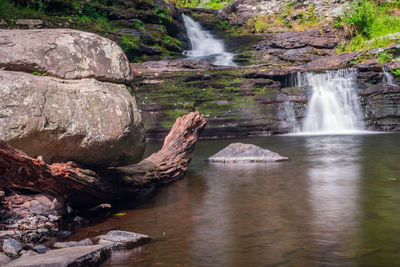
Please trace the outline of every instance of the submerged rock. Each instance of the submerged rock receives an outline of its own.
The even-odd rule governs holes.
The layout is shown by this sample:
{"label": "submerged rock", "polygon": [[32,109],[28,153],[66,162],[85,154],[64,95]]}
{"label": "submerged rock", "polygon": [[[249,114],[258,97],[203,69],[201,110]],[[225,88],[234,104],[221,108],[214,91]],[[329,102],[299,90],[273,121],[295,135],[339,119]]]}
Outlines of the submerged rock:
{"label": "submerged rock", "polygon": [[9,267],[24,266],[91,266],[99,266],[110,254],[110,249],[106,247],[99,245],[95,245],[91,246],[84,246],[52,250],[49,251],[44,254],[40,254],[32,256],[25,256],[20,258],[5,265]]}
{"label": "submerged rock", "polygon": [[290,159],[288,157],[284,157],[274,152],[259,147],[252,144],[233,143],[228,146],[208,159],[208,161],[213,162],[231,163],[258,162],[272,162],[285,161]]}
{"label": "submerged rock", "polygon": [[151,240],[149,236],[125,231],[113,230],[104,235],[98,236],[100,246],[101,245],[106,245],[112,248],[132,248],[139,245],[146,243]]}

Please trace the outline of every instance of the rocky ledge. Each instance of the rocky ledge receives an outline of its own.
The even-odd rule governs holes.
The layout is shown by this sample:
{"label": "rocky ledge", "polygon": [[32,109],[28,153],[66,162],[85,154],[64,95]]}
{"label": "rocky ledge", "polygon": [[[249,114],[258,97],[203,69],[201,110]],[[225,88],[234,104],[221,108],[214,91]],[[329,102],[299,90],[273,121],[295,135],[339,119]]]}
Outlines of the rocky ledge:
{"label": "rocky ledge", "polygon": [[[0,264],[3,266],[15,267],[20,266],[62,266],[98,266],[108,258],[114,249],[121,249],[132,248],[146,243],[151,240],[148,236],[130,232],[113,230],[109,232],[105,235],[96,237],[92,240],[88,238],[80,241],[58,242],[53,245],[53,249],[44,248],[42,251],[33,251],[33,250],[25,252],[20,258],[13,260],[2,254],[0,258]],[[22,245],[17,243],[19,242],[12,239],[4,241],[3,250],[15,252],[21,253]],[[17,253],[14,258],[19,255]]]}

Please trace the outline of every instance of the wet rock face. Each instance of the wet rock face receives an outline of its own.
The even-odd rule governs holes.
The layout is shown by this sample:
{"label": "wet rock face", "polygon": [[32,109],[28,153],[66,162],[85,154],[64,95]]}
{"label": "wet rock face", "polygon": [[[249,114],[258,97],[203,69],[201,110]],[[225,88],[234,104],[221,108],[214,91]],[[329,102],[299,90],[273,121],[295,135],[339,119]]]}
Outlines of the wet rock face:
{"label": "wet rock face", "polygon": [[111,41],[94,34],[65,29],[55,30],[1,30],[0,35],[5,41],[0,44],[0,65],[4,70],[0,70],[0,138],[8,142],[15,147],[24,151],[31,156],[41,156],[46,163],[55,162],[75,161],[85,165],[123,165],[139,161],[143,153],[145,145],[144,132],[139,111],[134,98],[129,94],[128,89],[124,84],[128,84],[131,78],[129,63],[121,48]]}
{"label": "wet rock face", "polygon": [[94,34],[68,29],[48,29],[44,30],[0,30],[0,37],[2,41],[0,45],[0,67],[9,70],[44,73],[66,79],[75,79],[90,78],[94,77],[99,80],[105,81],[122,83],[130,80],[130,73],[129,62],[120,47],[112,41]]}
{"label": "wet rock face", "polygon": [[375,70],[371,69],[365,73],[365,68],[364,71],[358,74],[360,89],[358,93],[360,97],[362,107],[365,117],[366,126],[371,130],[384,131],[400,131],[400,86],[390,85],[382,85],[382,74],[381,70]]}
{"label": "wet rock face", "polygon": [[279,155],[279,154],[266,149],[261,148],[257,146],[250,144],[237,143],[233,143],[228,146],[219,152],[207,159],[210,162],[233,163],[240,163],[263,162],[273,162],[286,161],[290,159]]}
{"label": "wet rock face", "polygon": [[[160,140],[164,137],[175,120],[179,115],[186,114],[194,110],[198,111],[206,116],[207,126],[202,133],[201,138],[226,138],[269,135],[281,133],[287,133],[293,130],[294,120],[302,118],[307,100],[307,88],[299,88],[293,89],[290,80],[291,75],[296,73],[289,70],[275,69],[267,69],[262,66],[252,66],[237,68],[216,67],[210,66],[204,69],[184,69],[180,67],[175,71],[166,72],[160,67],[158,72],[155,63],[148,62],[134,65],[140,77],[135,82],[136,94],[146,128],[148,138],[152,140]],[[293,110],[293,114],[285,114],[287,105]],[[181,66],[179,62],[174,66]]]}

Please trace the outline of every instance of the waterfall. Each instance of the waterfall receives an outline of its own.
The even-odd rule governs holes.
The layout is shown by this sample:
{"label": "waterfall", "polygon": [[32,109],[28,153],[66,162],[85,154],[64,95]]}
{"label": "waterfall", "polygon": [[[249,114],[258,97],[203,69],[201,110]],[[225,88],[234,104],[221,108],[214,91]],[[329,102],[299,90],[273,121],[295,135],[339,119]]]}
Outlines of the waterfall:
{"label": "waterfall", "polygon": [[364,129],[361,110],[358,97],[355,88],[355,84],[357,71],[353,69],[344,69],[346,70],[328,71],[318,74],[309,72],[302,74],[301,81],[305,80],[312,90],[312,94],[302,127],[302,133],[311,134],[348,134],[360,132]]}
{"label": "waterfall", "polygon": [[187,56],[191,59],[202,59],[207,60],[211,62],[215,65],[224,66],[237,66],[233,61],[233,54],[226,51],[222,40],[215,39],[211,33],[202,29],[201,25],[188,16],[182,14],[185,26],[191,46],[191,50],[186,51],[185,50],[183,54]]}
{"label": "waterfall", "polygon": [[383,77],[382,84],[384,85],[397,86],[397,85],[394,80],[393,76],[387,71],[385,67],[382,67]]}

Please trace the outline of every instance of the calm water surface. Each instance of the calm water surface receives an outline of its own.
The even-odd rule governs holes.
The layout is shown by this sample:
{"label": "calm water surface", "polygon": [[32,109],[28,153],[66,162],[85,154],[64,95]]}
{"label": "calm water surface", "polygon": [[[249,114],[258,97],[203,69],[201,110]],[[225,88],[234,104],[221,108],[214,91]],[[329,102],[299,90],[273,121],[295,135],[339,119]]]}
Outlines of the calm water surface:
{"label": "calm water surface", "polygon": [[[126,216],[115,216],[97,224],[83,228],[71,238],[79,239],[92,235],[97,231],[115,229],[132,231],[149,235],[154,239],[148,244],[133,250],[116,252],[103,266],[400,266],[400,134],[379,134],[373,135],[343,136],[280,136],[239,140],[202,141],[197,144],[195,154],[188,173],[184,179],[162,188],[148,202],[119,211],[126,212]],[[208,163],[204,160],[229,144],[237,141],[252,143],[290,157],[291,161],[273,164],[226,165]],[[157,150],[161,144],[150,144],[147,153]]]}

